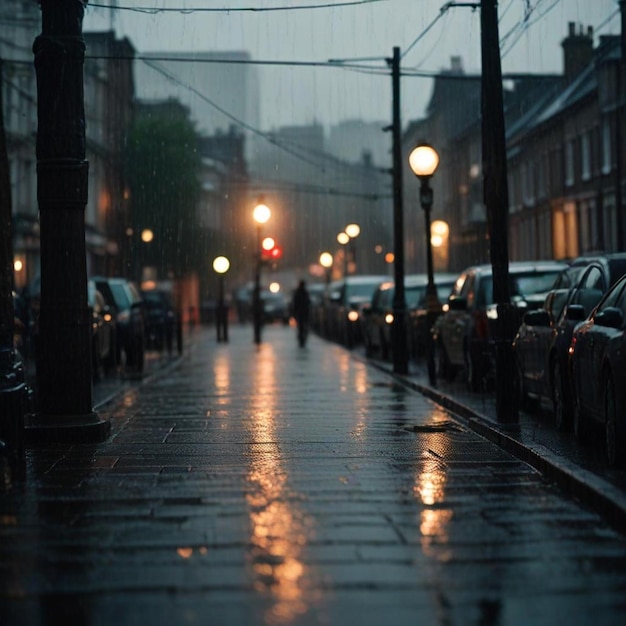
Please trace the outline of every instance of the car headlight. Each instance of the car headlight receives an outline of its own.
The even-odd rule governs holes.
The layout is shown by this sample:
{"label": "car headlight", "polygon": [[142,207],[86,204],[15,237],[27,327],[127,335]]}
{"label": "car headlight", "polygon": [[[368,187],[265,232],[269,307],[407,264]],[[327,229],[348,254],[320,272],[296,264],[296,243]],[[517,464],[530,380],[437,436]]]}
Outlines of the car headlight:
{"label": "car headlight", "polygon": [[348,320],[351,322],[355,322],[359,319],[359,315],[357,311],[353,310],[351,310],[348,314]]}

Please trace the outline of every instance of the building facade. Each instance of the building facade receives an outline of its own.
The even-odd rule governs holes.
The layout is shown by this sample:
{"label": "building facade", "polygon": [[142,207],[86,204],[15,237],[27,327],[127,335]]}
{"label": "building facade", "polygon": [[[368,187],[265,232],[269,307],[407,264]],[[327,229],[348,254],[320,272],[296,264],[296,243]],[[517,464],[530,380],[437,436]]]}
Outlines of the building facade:
{"label": "building facade", "polygon": [[[593,29],[570,24],[563,42],[563,73],[557,76],[539,75],[507,78],[504,90],[509,202],[509,260],[565,259],[594,251],[615,251],[625,249],[625,227],[623,214],[624,150],[622,138],[624,123],[623,93],[626,77],[620,51],[620,37],[601,37],[595,48]],[[489,231],[483,197],[482,132],[480,113],[480,77],[464,77],[454,62],[452,69],[437,76],[427,116],[409,126],[402,137],[405,156],[420,139],[427,139],[440,153],[440,166],[432,180],[435,193],[433,219],[442,219],[450,225],[444,264],[438,268],[459,271],[472,264],[489,262]],[[423,231],[415,247],[410,236],[407,241],[409,261],[425,264],[425,236]],[[406,166],[405,199],[417,198],[418,184]]]}

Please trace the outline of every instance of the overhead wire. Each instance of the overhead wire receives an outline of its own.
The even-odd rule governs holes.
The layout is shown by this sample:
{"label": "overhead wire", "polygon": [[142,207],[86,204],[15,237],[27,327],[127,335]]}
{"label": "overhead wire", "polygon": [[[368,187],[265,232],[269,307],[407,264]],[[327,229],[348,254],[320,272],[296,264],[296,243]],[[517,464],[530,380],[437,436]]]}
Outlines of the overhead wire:
{"label": "overhead wire", "polygon": [[264,12],[292,11],[297,10],[311,10],[329,8],[339,8],[370,4],[382,2],[386,2],[389,0],[349,0],[343,2],[311,4],[307,5],[294,6],[286,5],[274,7],[192,7],[171,7],[167,8],[155,7],[136,7],[120,5],[108,5],[90,2],[90,6],[103,9],[129,11],[154,15],[161,13],[173,13],[188,14],[200,12],[224,13],[247,12],[259,13]]}
{"label": "overhead wire", "polygon": [[[172,82],[188,90],[239,126],[260,137],[272,145],[301,161],[318,169],[323,173],[327,173],[328,161],[333,161],[333,166],[342,165],[349,169],[362,168],[362,166],[342,162],[330,155],[313,150],[300,144],[282,139],[277,139],[274,133],[261,131],[261,130],[238,118],[213,101],[193,86],[185,83],[161,67],[144,58],[143,62]],[[308,153],[313,159],[302,153]],[[320,163],[320,159],[327,163]]]}

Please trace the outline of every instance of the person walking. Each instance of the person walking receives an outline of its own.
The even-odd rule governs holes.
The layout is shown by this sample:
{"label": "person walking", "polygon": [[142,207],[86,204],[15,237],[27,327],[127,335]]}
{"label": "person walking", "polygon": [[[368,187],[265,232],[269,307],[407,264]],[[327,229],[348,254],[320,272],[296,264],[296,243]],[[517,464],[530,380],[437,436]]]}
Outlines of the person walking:
{"label": "person walking", "polygon": [[308,333],[309,314],[310,304],[310,297],[304,280],[300,280],[298,286],[293,295],[292,306],[293,315],[296,321],[297,327],[297,334],[298,342],[301,347],[305,346]]}

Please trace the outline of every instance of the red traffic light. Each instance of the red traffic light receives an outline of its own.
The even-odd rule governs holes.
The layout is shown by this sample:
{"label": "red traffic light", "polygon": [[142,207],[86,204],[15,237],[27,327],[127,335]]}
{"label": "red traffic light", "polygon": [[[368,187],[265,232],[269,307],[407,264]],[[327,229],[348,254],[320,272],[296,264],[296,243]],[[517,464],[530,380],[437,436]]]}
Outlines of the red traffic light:
{"label": "red traffic light", "polygon": [[262,243],[262,249],[261,251],[262,259],[267,261],[272,260],[276,260],[282,257],[282,248],[278,246],[273,238],[269,237],[264,239]]}

